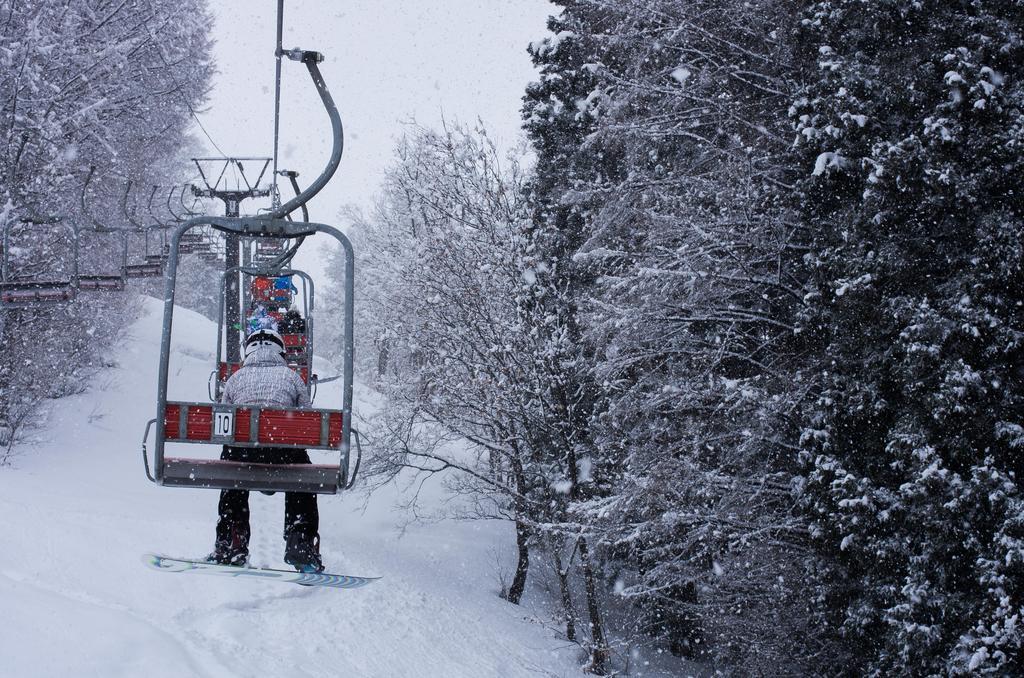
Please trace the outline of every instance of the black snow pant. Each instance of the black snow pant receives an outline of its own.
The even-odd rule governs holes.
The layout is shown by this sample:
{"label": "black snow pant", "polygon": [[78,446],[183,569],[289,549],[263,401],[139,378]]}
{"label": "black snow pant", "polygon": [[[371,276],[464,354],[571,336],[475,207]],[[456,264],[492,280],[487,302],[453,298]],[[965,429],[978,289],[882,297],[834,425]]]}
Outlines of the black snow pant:
{"label": "black snow pant", "polygon": [[[247,548],[250,534],[249,490],[222,490],[218,506],[219,516],[216,529],[216,541],[221,544],[232,544],[237,547]],[[311,538],[318,534],[319,520],[316,493],[286,492],[285,500],[284,539],[294,532],[301,532]],[[252,448],[223,446],[221,460],[239,461],[257,463],[311,464],[307,450],[286,448]]]}

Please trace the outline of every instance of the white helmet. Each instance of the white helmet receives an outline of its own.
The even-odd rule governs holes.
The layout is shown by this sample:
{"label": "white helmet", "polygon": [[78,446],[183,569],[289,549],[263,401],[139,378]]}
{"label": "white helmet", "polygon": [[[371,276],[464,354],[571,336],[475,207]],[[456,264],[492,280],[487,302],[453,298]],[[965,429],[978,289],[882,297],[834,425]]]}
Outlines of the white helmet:
{"label": "white helmet", "polygon": [[260,347],[265,346],[273,346],[277,348],[283,356],[285,353],[285,346],[284,341],[280,334],[274,329],[265,328],[259,329],[249,335],[245,343],[245,357],[247,358]]}

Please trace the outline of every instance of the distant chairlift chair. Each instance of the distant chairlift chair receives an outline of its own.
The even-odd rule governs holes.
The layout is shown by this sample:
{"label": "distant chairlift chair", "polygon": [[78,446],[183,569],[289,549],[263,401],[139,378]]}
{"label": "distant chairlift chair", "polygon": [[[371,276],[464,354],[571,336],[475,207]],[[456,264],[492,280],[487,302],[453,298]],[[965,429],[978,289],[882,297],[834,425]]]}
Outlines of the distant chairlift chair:
{"label": "distant chairlift chair", "polygon": [[263,239],[258,239],[255,243],[252,259],[253,263],[258,265],[272,263],[287,252],[289,247],[289,242],[284,240],[270,241]]}
{"label": "distant chairlift chair", "polygon": [[212,400],[219,400],[227,379],[241,368],[241,363],[233,363],[223,360],[222,348],[226,319],[225,301],[227,294],[227,275],[240,272],[251,277],[262,276],[277,278],[282,276],[300,278],[302,285],[301,291],[302,309],[297,319],[289,318],[286,313],[279,325],[279,331],[285,344],[287,365],[298,373],[309,389],[316,385],[317,377],[312,374],[314,285],[310,276],[302,271],[288,269],[274,270],[262,269],[258,267],[237,267],[222,274],[220,285],[221,289],[216,360],[217,368],[211,377],[212,387],[207,389]]}
{"label": "distant chairlift chair", "polygon": [[[164,264],[166,260],[165,252],[163,253],[159,250],[155,252],[151,252],[151,232],[158,229],[154,227],[144,227],[132,230],[133,234],[140,235],[144,237],[143,253],[143,260],[134,262],[127,258],[124,266],[126,278],[132,279],[161,277],[164,272]],[[157,241],[162,249],[162,242]]]}
{"label": "distant chairlift chair", "polygon": [[[8,222],[3,229],[2,266],[0,270],[0,308],[26,308],[57,305],[71,302],[76,297],[77,233],[72,226],[47,219],[26,221],[18,223]],[[58,278],[54,277],[40,278],[15,270],[12,260],[12,250],[15,241],[14,230],[32,232],[32,226],[45,226],[67,232],[69,246],[68,259],[70,264],[65,272],[66,278]]]}
{"label": "distant chairlift chair", "polygon": [[[95,229],[83,229],[78,232],[80,256],[78,266],[77,286],[80,291],[121,291],[125,289],[127,276],[126,268],[127,264],[127,247],[128,241],[126,232],[112,229],[101,230]],[[95,235],[105,237],[120,237],[120,270],[116,273],[83,273],[82,251],[88,249],[85,234]]]}

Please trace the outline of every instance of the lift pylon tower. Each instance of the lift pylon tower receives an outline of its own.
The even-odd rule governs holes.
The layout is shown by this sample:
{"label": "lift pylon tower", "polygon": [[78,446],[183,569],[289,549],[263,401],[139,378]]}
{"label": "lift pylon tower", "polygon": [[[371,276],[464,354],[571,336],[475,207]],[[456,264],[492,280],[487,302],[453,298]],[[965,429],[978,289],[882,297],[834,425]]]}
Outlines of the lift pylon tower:
{"label": "lift pylon tower", "polygon": [[[224,201],[226,217],[240,217],[240,202],[246,199],[271,196],[271,187],[260,188],[259,184],[273,159],[268,157],[248,157],[244,158],[192,158],[206,187],[192,186],[192,194],[198,197],[214,198]],[[240,358],[241,334],[240,267],[240,237],[233,232],[225,235],[225,260],[224,267],[226,283],[226,319],[227,357],[229,362],[238,362]],[[233,189],[221,184],[229,168],[237,169],[237,175],[245,186],[236,185]],[[245,162],[263,163],[255,182],[250,183],[244,169]],[[212,184],[203,169],[204,163],[221,163],[221,170]]]}

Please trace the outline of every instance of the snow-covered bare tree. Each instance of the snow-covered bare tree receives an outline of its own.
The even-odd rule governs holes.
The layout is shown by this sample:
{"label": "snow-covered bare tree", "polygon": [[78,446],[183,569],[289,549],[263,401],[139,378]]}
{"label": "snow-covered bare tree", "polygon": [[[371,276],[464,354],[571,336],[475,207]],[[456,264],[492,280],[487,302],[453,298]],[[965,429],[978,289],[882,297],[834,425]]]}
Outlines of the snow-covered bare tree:
{"label": "snow-covered bare tree", "polygon": [[[523,593],[529,565],[530,539],[546,508],[534,495],[548,486],[526,432],[530,425],[529,401],[524,395],[532,384],[531,375],[521,359],[525,352],[514,303],[523,285],[520,236],[527,214],[521,169],[516,158],[501,158],[483,130],[449,126],[439,132],[413,126],[398,148],[396,161],[388,173],[383,196],[372,216],[357,219],[354,230],[360,286],[358,310],[360,345],[373,351],[369,370],[387,399],[371,433],[376,451],[370,472],[387,479],[405,469],[425,476],[446,472],[446,480],[465,501],[452,510],[461,517],[500,518],[514,522],[516,532],[517,568],[505,596],[516,603]],[[452,443],[456,439],[468,441],[468,447]]]}
{"label": "snow-covered bare tree", "polygon": [[[190,109],[202,103],[211,74],[209,20],[203,0],[132,0],[116,3],[91,0],[72,2],[0,2],[0,206],[0,228],[11,230],[9,276],[24,279],[69,277],[73,261],[71,229],[88,229],[93,226],[80,210],[79,197],[89,166],[97,166],[97,176],[107,177],[106,188],[90,194],[93,211],[111,228],[125,225],[115,215],[120,194],[113,180],[131,178],[144,185],[167,183],[178,165],[177,155],[186,143]],[[131,315],[131,295],[109,294],[77,301],[65,308],[0,311],[0,426],[32,408],[39,397],[55,397],[81,387],[83,371],[103,361],[111,343]],[[82,237],[83,259],[118,270],[122,248],[100,238],[92,242]]]}

